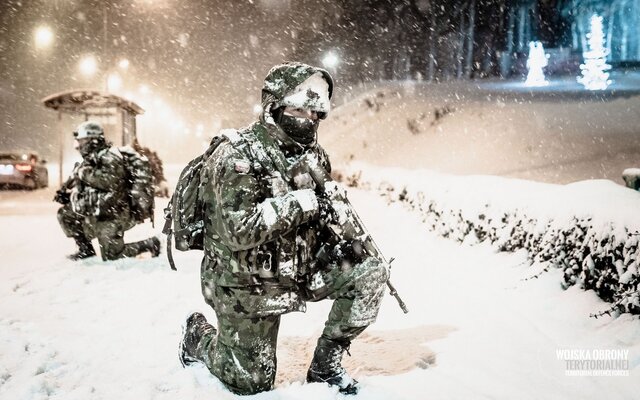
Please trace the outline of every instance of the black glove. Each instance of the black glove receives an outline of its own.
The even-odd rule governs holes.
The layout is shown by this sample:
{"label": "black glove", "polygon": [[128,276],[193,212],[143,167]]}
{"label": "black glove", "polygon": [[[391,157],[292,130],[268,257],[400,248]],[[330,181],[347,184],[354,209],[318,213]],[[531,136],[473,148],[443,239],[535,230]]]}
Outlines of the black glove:
{"label": "black glove", "polygon": [[325,224],[329,224],[333,223],[337,221],[337,217],[334,210],[333,205],[330,199],[325,196],[317,196],[318,208],[318,219]]}
{"label": "black glove", "polygon": [[339,262],[346,261],[352,264],[360,263],[366,258],[365,249],[364,251],[363,243],[359,240],[341,240],[338,244],[334,246],[331,256],[333,262]]}
{"label": "black glove", "polygon": [[56,193],[53,199],[54,201],[59,203],[63,205],[70,203],[70,193],[63,189],[59,189]]}

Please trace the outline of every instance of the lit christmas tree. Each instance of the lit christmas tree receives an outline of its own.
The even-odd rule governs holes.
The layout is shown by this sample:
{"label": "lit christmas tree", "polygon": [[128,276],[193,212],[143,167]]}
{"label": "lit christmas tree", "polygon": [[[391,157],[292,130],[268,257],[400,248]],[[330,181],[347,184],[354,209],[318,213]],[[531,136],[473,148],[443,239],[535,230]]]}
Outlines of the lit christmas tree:
{"label": "lit christmas tree", "polygon": [[533,41],[529,43],[530,50],[528,59],[526,64],[528,68],[528,74],[525,83],[526,86],[545,86],[549,84],[545,77],[543,70],[548,64],[548,55],[544,53],[544,48],[541,42],[538,41],[534,42]]}
{"label": "lit christmas tree", "polygon": [[588,50],[583,52],[584,63],[580,67],[583,75],[577,78],[578,82],[585,86],[589,90],[605,90],[611,83],[609,76],[610,65],[606,63],[606,59],[608,52],[604,45],[603,17],[594,14],[590,19],[591,31],[587,34],[588,44]]}

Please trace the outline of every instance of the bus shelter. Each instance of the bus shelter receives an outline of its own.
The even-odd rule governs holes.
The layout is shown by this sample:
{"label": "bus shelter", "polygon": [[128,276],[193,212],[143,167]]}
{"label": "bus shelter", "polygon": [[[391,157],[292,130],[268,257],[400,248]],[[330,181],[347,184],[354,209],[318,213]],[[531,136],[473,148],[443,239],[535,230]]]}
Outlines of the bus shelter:
{"label": "bus shelter", "polygon": [[105,131],[105,136],[107,140],[118,146],[132,145],[136,140],[136,116],[144,113],[143,109],[135,103],[113,94],[90,90],[74,90],[48,96],[42,100],[45,107],[56,111],[58,115],[56,131],[59,137],[59,179],[60,185],[64,182],[65,178],[70,175],[76,162],[81,160],[79,153],[74,149],[72,132],[78,124],[84,121],[93,121],[101,123]]}

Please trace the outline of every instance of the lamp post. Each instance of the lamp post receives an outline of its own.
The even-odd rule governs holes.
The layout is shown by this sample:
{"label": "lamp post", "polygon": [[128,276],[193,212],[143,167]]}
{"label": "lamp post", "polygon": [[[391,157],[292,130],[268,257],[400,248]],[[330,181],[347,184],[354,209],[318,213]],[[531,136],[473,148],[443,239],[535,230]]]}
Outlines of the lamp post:
{"label": "lamp post", "polygon": [[91,55],[86,55],[81,58],[78,66],[81,74],[88,78],[94,76],[98,69],[98,64],[95,56]]}
{"label": "lamp post", "polygon": [[[123,76],[114,68],[107,68],[104,73],[104,88],[105,92],[115,92],[120,90],[123,85]],[[81,74],[86,78],[91,78],[97,73],[99,68],[97,58],[92,55],[85,55],[79,60],[78,68]],[[117,63],[120,70],[125,71],[129,68],[130,62],[126,59],[122,59]]]}
{"label": "lamp post", "polygon": [[118,65],[119,68],[124,71],[128,70],[130,63],[128,59],[124,58],[119,60]]}
{"label": "lamp post", "polygon": [[50,47],[53,43],[55,35],[50,27],[46,25],[41,25],[36,28],[34,32],[34,37],[35,45],[37,49],[45,49]]}
{"label": "lamp post", "polygon": [[322,59],[322,63],[324,67],[331,70],[335,70],[340,61],[337,55],[332,51],[326,53]]}

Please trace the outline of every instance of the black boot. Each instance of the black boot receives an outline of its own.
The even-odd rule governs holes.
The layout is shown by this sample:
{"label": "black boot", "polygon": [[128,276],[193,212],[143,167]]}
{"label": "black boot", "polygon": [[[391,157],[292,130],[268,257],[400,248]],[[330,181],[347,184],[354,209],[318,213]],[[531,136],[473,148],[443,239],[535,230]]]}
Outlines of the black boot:
{"label": "black boot", "polygon": [[158,257],[161,251],[161,244],[159,239],[155,236],[138,242],[130,243],[125,245],[124,253],[125,257],[135,257],[140,254],[146,252],[150,252],[153,257]]}
{"label": "black boot", "polygon": [[341,362],[344,351],[348,349],[350,341],[338,341],[319,337],[312,361],[307,374],[306,382],[323,382],[327,383],[331,386],[337,386],[342,394],[357,394],[358,390],[358,382],[350,377],[341,365]]}
{"label": "black boot", "polygon": [[75,261],[92,257],[96,255],[95,251],[91,242],[87,237],[83,235],[79,235],[74,238],[79,250],[77,252],[67,256],[71,260]]}
{"label": "black boot", "polygon": [[201,313],[195,312],[188,317],[183,327],[183,337],[180,344],[179,357],[181,364],[185,367],[195,362],[201,361],[197,356],[197,348],[202,339],[206,335],[212,335],[214,338],[217,333],[217,331],[212,325],[208,323],[205,316]]}
{"label": "black boot", "polygon": [[148,240],[148,251],[151,253],[152,257],[158,257],[161,251],[161,243],[159,239],[155,236],[146,240]]}

